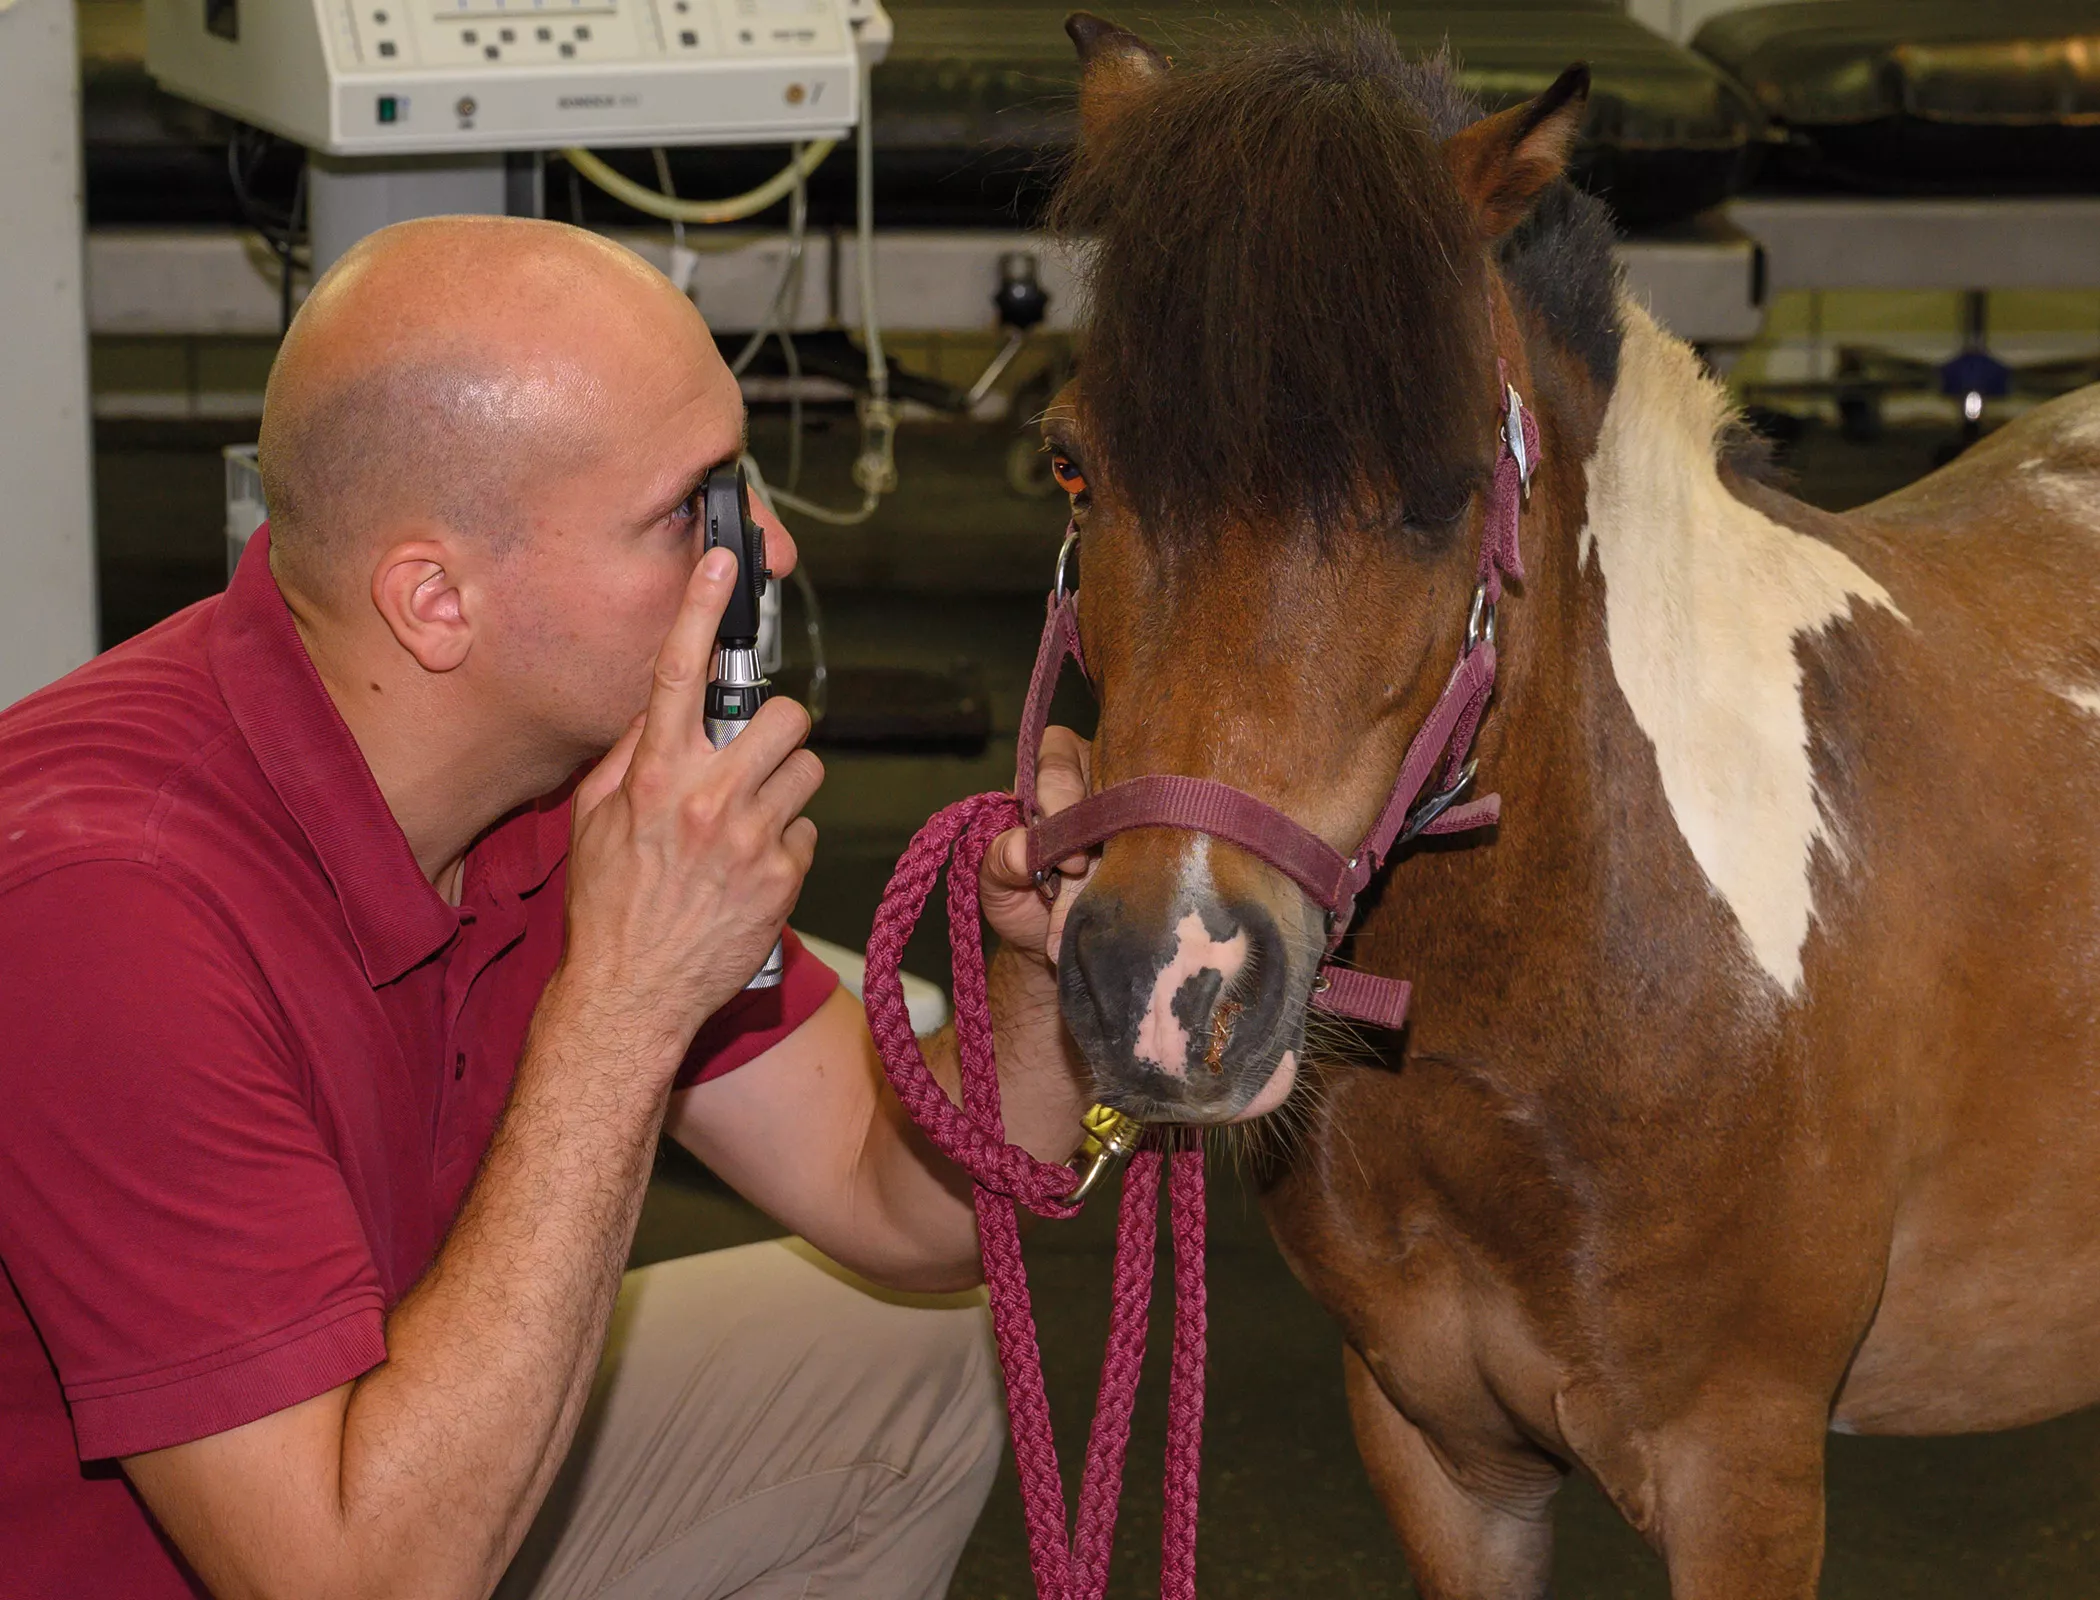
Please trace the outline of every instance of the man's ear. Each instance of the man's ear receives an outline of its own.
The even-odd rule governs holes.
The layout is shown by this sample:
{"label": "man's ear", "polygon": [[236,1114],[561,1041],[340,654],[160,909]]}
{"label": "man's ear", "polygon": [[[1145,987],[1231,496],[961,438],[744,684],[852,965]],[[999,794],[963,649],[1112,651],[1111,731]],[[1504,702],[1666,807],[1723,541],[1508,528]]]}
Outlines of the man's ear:
{"label": "man's ear", "polygon": [[1082,148],[1097,145],[1120,118],[1143,99],[1170,68],[1167,58],[1135,34],[1091,13],[1080,11],[1066,17],[1065,30],[1077,48],[1082,70],[1079,102]]}
{"label": "man's ear", "polygon": [[1545,189],[1563,174],[1584,119],[1590,88],[1590,73],[1587,64],[1572,65],[1539,97],[1479,121],[1445,141],[1442,152],[1485,240],[1499,239],[1525,219]]}
{"label": "man's ear", "polygon": [[459,580],[447,565],[450,554],[443,543],[428,539],[413,539],[391,545],[380,557],[372,575],[371,597],[380,616],[399,644],[426,672],[448,673],[465,661],[473,639]]}

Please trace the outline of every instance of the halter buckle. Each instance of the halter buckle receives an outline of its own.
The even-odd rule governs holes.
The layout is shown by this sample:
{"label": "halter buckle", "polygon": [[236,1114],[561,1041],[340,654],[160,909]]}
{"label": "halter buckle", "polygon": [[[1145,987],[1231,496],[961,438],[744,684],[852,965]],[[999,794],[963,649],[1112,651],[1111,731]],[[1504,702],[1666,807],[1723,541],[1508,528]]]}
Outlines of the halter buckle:
{"label": "halter buckle", "polygon": [[1420,835],[1461,798],[1476,777],[1478,760],[1469,757],[1449,787],[1420,801],[1409,813],[1395,841],[1395,847],[1409,842]]}
{"label": "halter buckle", "polygon": [[1514,459],[1518,468],[1522,498],[1528,504],[1531,483],[1537,464],[1530,456],[1524,430],[1525,407],[1515,387],[1506,383],[1506,413],[1501,431],[1503,443]]}
{"label": "halter buckle", "polygon": [[1122,1169],[1136,1150],[1145,1130],[1142,1124],[1122,1113],[1097,1102],[1082,1115],[1082,1125],[1085,1135],[1074,1163],[1080,1180],[1065,1201],[1074,1206],[1081,1205],[1106,1178]]}

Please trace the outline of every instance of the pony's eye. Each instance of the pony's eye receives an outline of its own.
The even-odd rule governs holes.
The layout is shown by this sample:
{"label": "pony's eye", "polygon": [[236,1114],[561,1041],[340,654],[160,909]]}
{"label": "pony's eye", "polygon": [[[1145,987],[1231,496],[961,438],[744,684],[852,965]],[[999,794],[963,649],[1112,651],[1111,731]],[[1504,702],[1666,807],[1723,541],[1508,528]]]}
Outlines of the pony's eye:
{"label": "pony's eye", "polygon": [[1086,481],[1070,457],[1058,452],[1053,452],[1051,458],[1051,473],[1058,486],[1069,495],[1077,496],[1086,493]]}

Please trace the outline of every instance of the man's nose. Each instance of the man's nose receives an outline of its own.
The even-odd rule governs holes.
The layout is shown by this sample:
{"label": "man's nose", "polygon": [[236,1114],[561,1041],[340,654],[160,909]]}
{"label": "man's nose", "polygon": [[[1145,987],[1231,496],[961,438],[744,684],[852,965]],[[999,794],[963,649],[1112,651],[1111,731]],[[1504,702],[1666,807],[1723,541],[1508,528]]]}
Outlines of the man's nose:
{"label": "man's nose", "polygon": [[799,558],[797,546],[792,536],[775,513],[754,494],[751,505],[752,517],[764,531],[767,566],[775,579],[784,579],[792,572]]}

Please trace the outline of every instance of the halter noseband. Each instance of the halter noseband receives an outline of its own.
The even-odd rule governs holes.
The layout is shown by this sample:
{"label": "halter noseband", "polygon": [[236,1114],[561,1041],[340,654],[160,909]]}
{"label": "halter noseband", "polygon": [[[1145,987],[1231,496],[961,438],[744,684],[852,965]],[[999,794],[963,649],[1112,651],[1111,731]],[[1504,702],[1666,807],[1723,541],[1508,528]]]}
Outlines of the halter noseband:
{"label": "halter noseband", "polygon": [[1065,584],[1068,559],[1077,538],[1076,526],[1067,529],[1019,734],[1017,793],[1029,830],[1029,865],[1042,882],[1061,861],[1135,828],[1166,827],[1206,834],[1244,849],[1288,877],[1328,914],[1328,940],[1310,1002],[1318,1009],[1386,1028],[1398,1028],[1406,1018],[1410,984],[1336,965],[1331,958],[1351,927],[1357,899],[1394,849],[1420,836],[1459,833],[1499,821],[1500,796],[1464,799],[1475,773],[1472,745],[1493,688],[1496,670],[1496,613],[1505,577],[1524,577],[1517,529],[1541,448],[1537,424],[1502,369],[1505,408],[1499,451],[1485,512],[1478,568],[1462,649],[1445,688],[1406,752],[1390,798],[1354,854],[1346,856],[1282,811],[1226,783],[1183,775],[1143,775],[1111,786],[1052,816],[1041,816],[1036,801],[1036,761],[1056,683],[1068,658],[1085,673],[1077,626],[1076,591]]}

